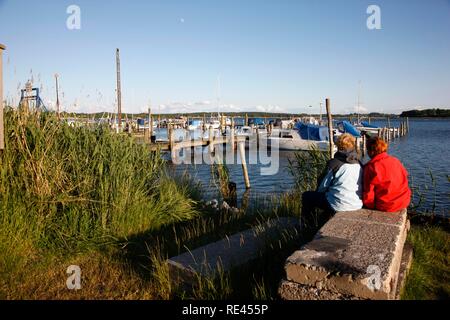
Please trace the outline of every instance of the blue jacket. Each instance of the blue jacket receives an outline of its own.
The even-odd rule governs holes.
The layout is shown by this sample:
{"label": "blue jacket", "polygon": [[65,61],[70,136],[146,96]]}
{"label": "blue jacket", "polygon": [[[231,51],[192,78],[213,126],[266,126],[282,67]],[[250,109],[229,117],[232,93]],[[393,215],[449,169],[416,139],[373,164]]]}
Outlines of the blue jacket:
{"label": "blue jacket", "polygon": [[318,190],[320,192],[324,192],[331,207],[337,212],[360,210],[363,206],[362,198],[363,192],[363,170],[361,165],[358,160],[355,152],[350,152],[346,153],[341,151],[336,153],[334,158],[328,162],[325,176],[319,185]]}

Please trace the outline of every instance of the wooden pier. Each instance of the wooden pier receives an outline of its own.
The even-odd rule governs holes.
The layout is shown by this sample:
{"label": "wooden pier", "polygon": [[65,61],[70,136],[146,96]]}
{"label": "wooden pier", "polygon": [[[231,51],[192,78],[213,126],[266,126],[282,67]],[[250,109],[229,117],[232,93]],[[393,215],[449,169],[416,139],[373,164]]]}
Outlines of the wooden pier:
{"label": "wooden pier", "polygon": [[245,144],[248,137],[235,135],[234,128],[231,131],[230,135],[226,135],[214,136],[215,132],[211,127],[208,136],[196,139],[192,139],[176,141],[174,135],[174,130],[169,127],[168,132],[168,141],[153,141],[149,133],[149,129],[144,129],[144,144],[145,142],[152,151],[167,151],[171,152],[171,156],[173,160],[177,151],[183,149],[192,149],[198,147],[208,147],[210,154],[214,153],[216,145],[231,145],[231,148],[238,151],[242,167],[244,180],[246,188],[250,189],[251,186],[248,171],[245,152]]}

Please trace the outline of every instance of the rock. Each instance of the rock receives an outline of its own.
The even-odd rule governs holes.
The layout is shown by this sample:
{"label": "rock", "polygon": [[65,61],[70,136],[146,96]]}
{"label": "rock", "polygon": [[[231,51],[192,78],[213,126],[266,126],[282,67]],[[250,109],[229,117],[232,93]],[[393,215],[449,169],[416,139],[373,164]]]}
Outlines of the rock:
{"label": "rock", "polygon": [[231,209],[231,208],[226,201],[223,201],[222,205],[221,205],[220,209],[223,210],[227,211]]}

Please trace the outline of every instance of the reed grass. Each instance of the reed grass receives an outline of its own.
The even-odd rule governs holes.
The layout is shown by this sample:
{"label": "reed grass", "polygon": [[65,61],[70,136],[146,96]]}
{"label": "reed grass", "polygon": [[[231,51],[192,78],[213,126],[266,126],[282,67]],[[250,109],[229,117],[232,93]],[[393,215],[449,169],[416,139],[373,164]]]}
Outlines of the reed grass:
{"label": "reed grass", "polygon": [[6,277],[39,255],[52,253],[61,255],[98,248],[149,230],[155,230],[165,225],[197,217],[196,203],[190,196],[192,192],[190,186],[169,177],[164,170],[165,165],[159,154],[151,151],[128,136],[115,134],[105,127],[71,127],[51,114],[19,110],[7,109],[5,115],[5,139],[6,147],[0,158],[0,267],[2,278]]}

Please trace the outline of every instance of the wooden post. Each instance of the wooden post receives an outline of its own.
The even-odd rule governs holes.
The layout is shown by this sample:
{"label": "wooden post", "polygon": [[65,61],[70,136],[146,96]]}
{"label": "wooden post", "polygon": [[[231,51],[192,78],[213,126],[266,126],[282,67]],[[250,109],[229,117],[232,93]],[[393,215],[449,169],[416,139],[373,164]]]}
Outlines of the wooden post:
{"label": "wooden post", "polygon": [[173,127],[169,125],[168,126],[167,131],[168,129],[169,143],[169,147],[171,152],[173,151],[174,143],[174,136]]}
{"label": "wooden post", "polygon": [[206,117],[204,113],[203,115],[203,132],[207,131],[206,130]]}
{"label": "wooden post", "polygon": [[406,132],[409,133],[409,117],[406,117]]}
{"label": "wooden post", "polygon": [[214,130],[212,126],[210,126],[209,129],[209,137],[208,135],[209,143],[209,150],[212,154],[214,150],[214,143],[213,145],[214,137]]}
{"label": "wooden post", "polygon": [[245,117],[245,126],[246,126],[250,125],[248,123],[248,115],[246,112]]}
{"label": "wooden post", "polygon": [[230,130],[230,136],[231,150],[235,150],[235,129],[233,125],[233,119],[232,122],[232,126]]}
{"label": "wooden post", "polygon": [[3,59],[3,52],[6,48],[4,45],[0,44],[0,150],[4,150],[5,149],[4,130],[4,115],[3,96],[3,67],[2,63]]}
{"label": "wooden post", "polygon": [[245,142],[240,141],[238,144],[239,144],[239,155],[241,160],[243,173],[246,189],[250,189],[250,182],[247,167],[245,153]]}
{"label": "wooden post", "polygon": [[116,61],[117,81],[117,89],[116,87],[117,93],[117,105],[118,111],[117,109],[118,115],[118,127],[120,132],[122,128],[122,118],[121,99],[121,88],[120,69],[120,55],[118,47],[116,50]]}
{"label": "wooden post", "polygon": [[363,135],[362,138],[362,157],[364,158],[366,154],[366,135]]}
{"label": "wooden post", "polygon": [[260,140],[259,127],[260,126],[256,127],[256,132],[257,146],[257,150],[259,150]]}
{"label": "wooden post", "polygon": [[387,141],[390,141],[391,139],[391,126],[390,119],[388,116],[387,120],[388,128],[388,134]]}
{"label": "wooden post", "polygon": [[333,133],[332,120],[332,116],[330,108],[330,100],[328,97],[326,100],[326,109],[328,121],[329,141],[329,147],[330,159],[332,159],[334,155],[334,146]]}
{"label": "wooden post", "polygon": [[360,139],[356,137],[355,140],[356,153],[357,152],[359,154],[361,150],[361,141]]}
{"label": "wooden post", "polygon": [[151,107],[149,107],[148,110],[148,117],[149,129],[148,127],[149,135],[149,140],[151,143],[151,138],[153,134],[153,122],[152,118]]}

